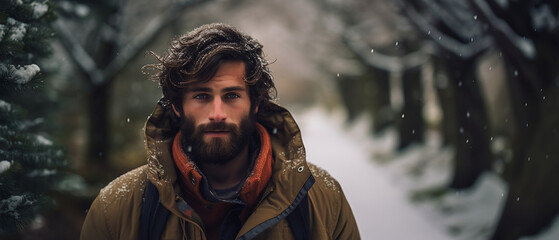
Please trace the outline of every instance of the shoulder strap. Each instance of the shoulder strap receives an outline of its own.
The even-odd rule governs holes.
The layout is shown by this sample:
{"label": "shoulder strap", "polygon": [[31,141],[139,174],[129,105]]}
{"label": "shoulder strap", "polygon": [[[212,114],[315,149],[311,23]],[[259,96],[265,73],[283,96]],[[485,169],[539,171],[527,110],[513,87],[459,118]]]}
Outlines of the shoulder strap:
{"label": "shoulder strap", "polygon": [[159,194],[157,188],[148,180],[144,195],[140,222],[140,226],[141,240],[151,240],[160,239],[162,233],[166,225],[168,215],[170,214],[170,211],[161,204],[159,200]]}
{"label": "shoulder strap", "polygon": [[308,198],[308,194],[306,194],[299,204],[292,213],[287,216],[288,221],[292,232],[296,240],[303,240],[310,239],[310,232],[309,213]]}

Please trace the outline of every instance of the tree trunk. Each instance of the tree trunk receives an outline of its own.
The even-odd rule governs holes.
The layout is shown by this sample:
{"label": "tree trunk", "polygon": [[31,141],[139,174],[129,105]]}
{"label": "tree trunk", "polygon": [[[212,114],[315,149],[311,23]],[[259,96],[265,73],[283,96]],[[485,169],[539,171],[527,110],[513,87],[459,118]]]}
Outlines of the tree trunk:
{"label": "tree trunk", "polygon": [[108,168],[108,159],[110,139],[109,126],[109,101],[110,89],[109,84],[103,84],[103,85],[92,87],[90,95],[89,116],[89,135],[88,166],[100,171],[104,168]]}
{"label": "tree trunk", "polygon": [[405,69],[402,74],[403,107],[401,116],[399,119],[399,149],[403,149],[414,143],[419,143],[423,141],[424,133],[424,128],[425,122],[423,116],[423,95],[421,75],[421,67],[415,67],[417,68]]}
{"label": "tree trunk", "polygon": [[452,142],[455,148],[455,154],[453,176],[450,187],[456,189],[463,189],[471,187],[483,172],[490,169],[491,156],[489,143],[488,122],[483,99],[481,94],[480,87],[475,75],[475,58],[468,59],[464,59],[457,57],[450,57],[453,59],[448,59],[447,63],[450,80],[450,87],[454,93],[455,100],[453,101],[456,115],[451,117],[457,120],[457,124],[458,128],[452,129],[454,138]]}
{"label": "tree trunk", "polygon": [[559,129],[557,125],[559,118],[557,111],[559,104],[559,91],[557,87],[544,91],[545,100],[541,102],[540,109],[537,115],[542,119],[530,128],[533,133],[528,139],[518,139],[518,145],[524,144],[521,150],[515,150],[515,154],[522,154],[514,157],[515,170],[519,173],[508,180],[510,184],[509,193],[498,224],[492,239],[496,240],[507,239],[517,239],[522,236],[535,234],[546,228],[555,218],[559,212],[559,191],[559,176],[556,171],[559,167],[559,149],[556,145],[559,141]]}
{"label": "tree trunk", "polygon": [[390,104],[390,72],[383,69],[376,68],[371,66],[372,67],[368,67],[366,77],[369,82],[371,82],[371,99],[370,97],[371,105],[371,112],[373,120],[373,133],[377,134],[388,127],[392,123],[394,118],[394,114]]}
{"label": "tree trunk", "polygon": [[[100,79],[95,79],[96,76],[89,76],[90,87],[89,126],[89,136],[88,165],[94,168],[91,173],[93,177],[99,177],[95,171],[105,172],[111,168],[109,161],[110,141],[110,119],[109,115],[110,111],[110,91],[114,76],[104,76]],[[115,57],[118,51],[118,44],[114,38],[109,39],[97,36],[91,36],[92,39],[97,37],[96,42],[91,44],[97,46],[92,54],[96,63],[98,69],[106,69]],[[102,30],[104,26],[102,23],[97,31],[92,32],[92,35],[98,35]],[[114,9],[113,16],[118,13],[117,9]],[[113,29],[118,29],[114,25]]]}
{"label": "tree trunk", "polygon": [[450,82],[448,70],[445,62],[439,57],[433,57],[434,76],[434,80],[433,82],[437,95],[442,113],[441,128],[441,132],[443,145],[449,145],[453,143],[453,139],[457,138],[457,133],[456,129],[459,129],[456,110],[454,106],[455,94]]}
{"label": "tree trunk", "polygon": [[370,81],[366,81],[363,76],[343,74],[339,74],[337,78],[338,89],[340,89],[342,101],[343,101],[347,111],[348,122],[354,121],[358,115],[362,113],[365,109],[370,99],[369,97],[371,92]]}
{"label": "tree trunk", "polygon": [[505,123],[512,128],[511,145],[512,145],[513,157],[512,161],[505,166],[503,177],[508,183],[512,183],[520,174],[523,170],[527,154],[526,141],[528,139],[532,139],[534,135],[534,128],[539,121],[539,102],[531,87],[526,85],[527,81],[524,79],[524,75],[516,69],[515,64],[506,60],[508,58],[505,54],[505,58],[508,83],[511,94],[511,103],[514,118]]}
{"label": "tree trunk", "polygon": [[513,159],[505,168],[504,178],[509,184],[509,192],[499,222],[492,238],[496,240],[505,239],[516,239],[522,236],[533,235],[545,229],[559,213],[559,192],[551,189],[559,189],[559,175],[557,175],[559,152],[557,145],[559,141],[559,129],[557,125],[559,118],[557,111],[559,104],[559,88],[553,82],[546,79],[553,79],[554,74],[546,75],[547,71],[535,69],[545,65],[545,61],[531,65],[526,63],[524,67],[531,66],[534,72],[540,73],[540,84],[547,87],[538,90],[528,87],[529,81],[522,71],[517,70],[517,66],[511,61],[507,61],[508,66],[507,70],[512,99],[512,104],[514,111],[514,130],[512,140]]}

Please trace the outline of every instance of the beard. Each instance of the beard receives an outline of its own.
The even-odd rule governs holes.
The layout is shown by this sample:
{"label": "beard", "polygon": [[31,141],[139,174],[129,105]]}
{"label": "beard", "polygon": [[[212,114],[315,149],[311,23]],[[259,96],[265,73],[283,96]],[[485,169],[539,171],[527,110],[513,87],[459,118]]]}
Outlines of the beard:
{"label": "beard", "polygon": [[[180,130],[182,135],[181,144],[182,149],[190,158],[194,162],[198,164],[200,163],[224,165],[234,159],[248,144],[255,130],[255,117],[253,113],[242,119],[239,125],[222,122],[213,122],[196,126],[194,119],[184,115],[181,119],[181,128]],[[204,132],[213,130],[229,131],[229,135],[224,137],[219,137],[211,138],[208,143],[204,139]]]}

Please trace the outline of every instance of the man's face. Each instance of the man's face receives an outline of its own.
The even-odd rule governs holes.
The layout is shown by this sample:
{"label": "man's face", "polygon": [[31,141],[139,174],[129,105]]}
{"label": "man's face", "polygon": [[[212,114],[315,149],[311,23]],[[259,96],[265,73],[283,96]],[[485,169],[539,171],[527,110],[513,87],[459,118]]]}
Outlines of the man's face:
{"label": "man's face", "polygon": [[[189,86],[183,98],[182,106],[181,131],[183,135],[182,144],[183,148],[196,162],[200,161],[213,164],[225,164],[235,157],[246,147],[255,127],[255,120],[254,113],[251,113],[251,105],[248,87],[244,81],[245,73],[245,64],[241,61],[233,61],[221,64],[214,77],[207,82],[194,84]],[[174,113],[180,115],[179,111]]]}

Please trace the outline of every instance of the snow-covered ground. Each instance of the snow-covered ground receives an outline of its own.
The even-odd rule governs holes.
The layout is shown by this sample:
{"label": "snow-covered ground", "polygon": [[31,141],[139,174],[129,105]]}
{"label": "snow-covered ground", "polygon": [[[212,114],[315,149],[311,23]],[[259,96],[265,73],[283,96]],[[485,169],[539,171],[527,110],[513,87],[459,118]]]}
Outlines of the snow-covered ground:
{"label": "snow-covered ground", "polygon": [[[443,187],[448,183],[450,176],[452,149],[442,148],[436,133],[428,132],[426,144],[414,146],[399,154],[393,150],[397,140],[395,130],[388,130],[382,136],[374,137],[369,133],[370,120],[364,117],[349,125],[345,123],[344,113],[340,111],[328,111],[320,107],[312,107],[307,109],[292,112],[301,129],[307,153],[307,159],[325,169],[340,182],[354,212],[363,239],[450,239],[478,240],[489,239],[498,219],[507,194],[507,186],[497,175],[488,173],[483,175],[473,188],[465,191],[440,192],[434,191]],[[540,240],[559,239],[559,220],[549,231],[522,240]]]}

